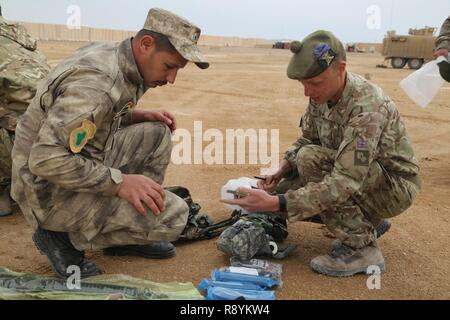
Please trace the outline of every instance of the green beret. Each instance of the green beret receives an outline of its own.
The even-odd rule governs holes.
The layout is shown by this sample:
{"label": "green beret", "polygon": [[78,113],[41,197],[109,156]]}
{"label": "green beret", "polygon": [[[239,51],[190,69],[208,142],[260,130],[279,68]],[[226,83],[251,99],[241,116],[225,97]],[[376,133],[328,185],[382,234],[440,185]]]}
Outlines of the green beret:
{"label": "green beret", "polygon": [[317,76],[323,72],[328,68],[338,55],[342,54],[345,50],[343,45],[340,40],[335,37],[331,32],[320,30],[307,36],[302,42],[297,41],[291,42],[291,50],[294,54],[290,62],[287,70],[287,74],[290,79],[301,80],[312,78]]}
{"label": "green beret", "polygon": [[450,82],[450,63],[448,60],[444,60],[439,63],[438,64],[441,76],[442,76],[442,78],[448,82]]}

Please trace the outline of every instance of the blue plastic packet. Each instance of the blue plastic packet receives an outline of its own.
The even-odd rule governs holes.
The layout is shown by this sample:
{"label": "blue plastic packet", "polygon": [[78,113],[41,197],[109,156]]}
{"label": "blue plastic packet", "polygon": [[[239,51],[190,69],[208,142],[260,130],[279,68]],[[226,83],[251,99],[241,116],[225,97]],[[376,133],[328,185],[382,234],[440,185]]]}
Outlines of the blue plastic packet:
{"label": "blue plastic packet", "polygon": [[264,277],[262,276],[239,273],[230,272],[226,271],[214,270],[212,273],[212,278],[214,281],[231,282],[240,282],[251,283],[266,288],[271,288],[278,285],[278,281],[275,280],[269,277]]}
{"label": "blue plastic packet", "polygon": [[253,290],[259,290],[261,291],[266,289],[256,284],[255,284],[247,282],[246,283],[238,282],[228,282],[216,281],[209,279],[204,278],[200,283],[197,290],[205,292],[210,287],[218,287],[234,289]]}
{"label": "blue plastic packet", "polygon": [[274,291],[249,290],[234,289],[218,287],[210,286],[207,290],[206,300],[274,300],[276,299]]}

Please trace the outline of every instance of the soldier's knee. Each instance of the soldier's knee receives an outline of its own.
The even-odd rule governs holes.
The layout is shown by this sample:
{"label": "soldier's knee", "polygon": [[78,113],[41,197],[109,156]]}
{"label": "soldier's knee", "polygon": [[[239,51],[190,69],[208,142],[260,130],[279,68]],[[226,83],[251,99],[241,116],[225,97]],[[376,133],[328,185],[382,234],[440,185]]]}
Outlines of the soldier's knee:
{"label": "soldier's knee", "polygon": [[170,212],[172,222],[171,223],[175,228],[179,228],[183,229],[186,225],[188,219],[189,213],[189,208],[186,202],[181,198],[174,194],[170,192],[166,192],[167,202],[167,206]]}
{"label": "soldier's knee", "polygon": [[319,161],[318,161],[322,152],[322,147],[314,145],[307,145],[300,149],[297,154],[296,159],[296,163],[300,174],[305,171],[307,171],[316,167]]}
{"label": "soldier's knee", "polygon": [[303,147],[298,151],[296,158],[297,163],[312,162],[315,158],[317,153],[320,152],[321,147],[320,146],[312,145],[308,145]]}
{"label": "soldier's knee", "polygon": [[146,122],[141,124],[144,137],[143,140],[143,146],[151,147],[152,151],[157,150],[164,154],[168,157],[170,157],[172,146],[171,132],[169,127],[165,124],[160,122]]}
{"label": "soldier's knee", "polygon": [[331,173],[333,169],[334,165],[334,159],[336,151],[330,149],[315,145],[309,145],[300,149],[298,153],[297,152],[296,162],[299,175],[304,179],[304,183],[313,182],[320,182],[324,177],[327,173]]}
{"label": "soldier's knee", "polygon": [[171,140],[171,132],[168,126],[165,124],[161,122],[145,122],[140,124],[144,133],[145,138],[148,139],[155,139],[156,136],[158,141],[162,141]]}

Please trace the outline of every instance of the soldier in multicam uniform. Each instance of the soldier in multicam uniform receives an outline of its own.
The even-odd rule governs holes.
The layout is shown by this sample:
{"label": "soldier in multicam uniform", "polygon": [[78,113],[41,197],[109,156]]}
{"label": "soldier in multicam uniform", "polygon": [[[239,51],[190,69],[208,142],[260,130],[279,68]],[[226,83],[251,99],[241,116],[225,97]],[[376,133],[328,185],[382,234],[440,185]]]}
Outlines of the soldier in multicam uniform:
{"label": "soldier in multicam uniform", "polygon": [[191,61],[204,70],[209,66],[197,47],[200,29],[185,19],[161,9],[151,9],[143,28],[135,37],[119,43],[91,43],[56,67],[39,87],[36,95],[17,127],[13,152],[12,195],[19,205],[28,221],[35,229],[33,240],[42,253],[46,254],[54,271],[61,277],[68,277],[67,268],[71,265],[79,266],[82,278],[96,273],[96,265],[83,257],[85,249],[104,249],[107,255],[135,255],[147,258],[167,258],[175,255],[175,247],[169,242],[177,240],[185,227],[188,214],[188,206],[182,199],[161,187],[171,155],[171,133],[176,127],[175,119],[170,112],[138,109],[133,107],[148,89],[174,83],[178,71]]}
{"label": "soldier in multicam uniform", "polygon": [[40,80],[46,77],[50,69],[46,62],[45,57],[36,49],[37,45],[35,40],[31,38],[27,31],[22,25],[9,22],[2,17],[0,8],[0,217],[10,215],[12,212],[10,195],[11,173],[11,155],[14,139],[14,132],[19,118],[26,110],[31,100],[34,96],[36,92],[37,84]]}
{"label": "soldier in multicam uniform", "polygon": [[449,57],[450,47],[450,15],[445,21],[442,26],[440,33],[436,40],[436,50],[434,54],[436,58],[440,56],[447,58],[447,61],[443,61],[438,64],[439,66],[441,76],[448,82],[450,82],[450,61]]}
{"label": "soldier in multicam uniform", "polygon": [[329,254],[314,258],[310,263],[313,270],[331,276],[349,276],[367,271],[368,267],[374,265],[384,271],[385,265],[383,256],[377,245],[377,230],[382,234],[386,219],[400,214],[410,207],[420,189],[419,168],[405,126],[393,101],[377,86],[357,75],[346,71],[346,57],[343,45],[331,32],[317,31],[300,42],[293,42],[291,49],[294,53],[287,71],[288,77],[301,82],[306,96],[310,97],[310,103],[299,124],[304,135],[288,149],[277,173],[260,183],[261,190],[239,190],[248,194],[246,198],[224,202],[232,204],[237,204],[250,211],[282,212],[291,222],[308,220],[318,214],[321,220],[336,237]]}
{"label": "soldier in multicam uniform", "polygon": [[448,55],[450,51],[450,15],[445,21],[442,26],[440,32],[440,33],[436,40],[436,46],[435,57],[441,56],[448,57]]}

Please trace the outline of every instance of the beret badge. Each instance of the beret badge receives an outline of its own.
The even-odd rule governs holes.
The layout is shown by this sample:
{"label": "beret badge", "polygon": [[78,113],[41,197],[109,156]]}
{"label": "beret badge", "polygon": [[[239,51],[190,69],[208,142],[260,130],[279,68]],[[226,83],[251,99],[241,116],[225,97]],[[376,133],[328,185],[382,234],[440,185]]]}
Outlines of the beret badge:
{"label": "beret badge", "polygon": [[328,68],[337,56],[335,52],[331,49],[329,45],[324,43],[322,43],[317,45],[314,49],[314,56],[322,70],[324,70]]}

